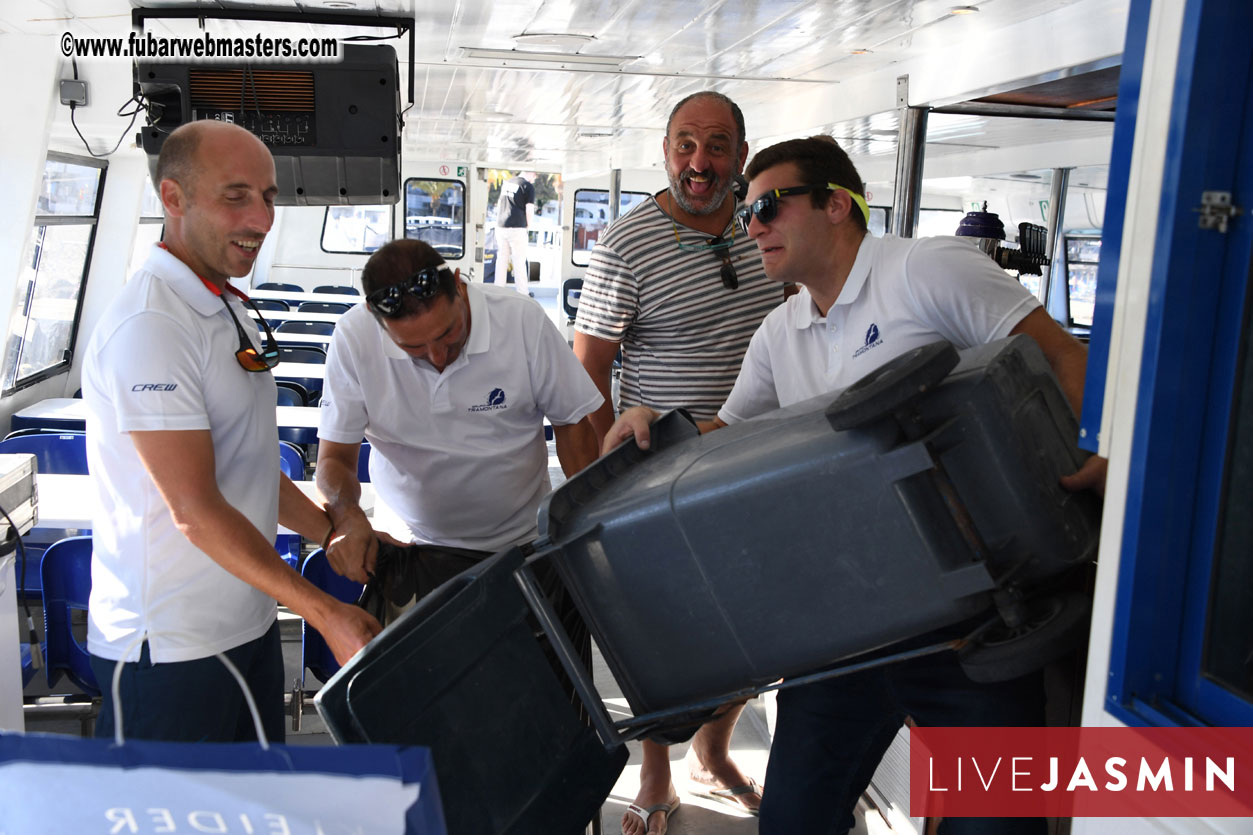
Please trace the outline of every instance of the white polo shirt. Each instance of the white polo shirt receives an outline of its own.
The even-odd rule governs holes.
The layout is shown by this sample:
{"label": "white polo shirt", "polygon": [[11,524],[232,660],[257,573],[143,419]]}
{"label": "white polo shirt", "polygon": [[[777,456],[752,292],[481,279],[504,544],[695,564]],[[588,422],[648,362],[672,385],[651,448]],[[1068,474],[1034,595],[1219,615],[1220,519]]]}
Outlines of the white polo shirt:
{"label": "white polo shirt", "polygon": [[[146,634],[154,663],[195,660],[263,636],[276,617],[276,601],[224,570],[175,528],[166,504],[140,460],[128,432],[158,430],[210,430],[218,485],[225,498],[271,541],[277,533],[278,493],[278,448],[275,383],[270,373],[248,373],[237,363],[238,332],[220,301],[185,264],[163,248],[154,247],[147,261],[106,309],[87,346],[83,375],[88,461],[99,504],[93,523],[92,589],[89,609],[88,650],[99,657],[117,660],[138,633]],[[227,295],[242,323],[250,322],[241,303]],[[126,660],[138,660],[138,646]],[[256,328],[245,328],[255,343]]]}
{"label": "white polo shirt", "polygon": [[542,418],[556,425],[574,424],[600,406],[603,398],[563,338],[538,303],[505,287],[466,284],[471,315],[470,336],[461,354],[440,373],[427,362],[411,358],[394,343],[363,303],[341,317],[330,344],[321,405],[319,439],[354,445],[364,437],[371,443],[370,475],[378,497],[406,524],[414,541],[490,551],[531,539],[537,531],[537,509],[550,489]]}
{"label": "white polo shirt", "polygon": [[1040,302],[970,242],[953,237],[911,239],[865,236],[845,285],[825,317],[821,316],[806,288],[769,314],[751,340],[738,379],[718,417],[728,425],[826,393],[840,391],[892,359],[912,349],[944,338],[960,349],[1004,338]]}

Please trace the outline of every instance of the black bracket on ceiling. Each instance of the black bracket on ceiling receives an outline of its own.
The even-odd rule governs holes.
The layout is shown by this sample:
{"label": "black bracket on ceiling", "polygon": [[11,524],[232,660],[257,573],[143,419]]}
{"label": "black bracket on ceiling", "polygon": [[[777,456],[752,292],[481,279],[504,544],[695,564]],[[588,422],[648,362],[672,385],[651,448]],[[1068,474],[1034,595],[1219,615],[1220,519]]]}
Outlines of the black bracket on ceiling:
{"label": "black bracket on ceiling", "polygon": [[133,29],[142,32],[145,21],[151,19],[199,19],[203,28],[204,21],[209,19],[377,28],[396,28],[398,37],[408,35],[408,100],[411,107],[414,103],[415,81],[415,47],[413,35],[414,21],[412,17],[366,13],[311,12],[251,9],[211,9],[202,7],[180,8],[163,7],[159,8],[134,8],[131,13]]}

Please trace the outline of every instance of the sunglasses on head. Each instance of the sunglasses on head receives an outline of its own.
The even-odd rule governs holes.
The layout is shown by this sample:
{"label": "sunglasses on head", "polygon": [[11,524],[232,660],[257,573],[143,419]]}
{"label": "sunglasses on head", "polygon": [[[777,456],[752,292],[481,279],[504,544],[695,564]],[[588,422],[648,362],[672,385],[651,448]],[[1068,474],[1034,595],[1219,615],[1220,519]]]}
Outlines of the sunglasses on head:
{"label": "sunglasses on head", "polygon": [[452,271],[445,265],[426,267],[416,272],[404,281],[381,288],[369,294],[366,298],[367,303],[374,312],[386,317],[394,316],[401,311],[406,295],[411,295],[421,301],[429,300],[441,292],[440,277],[442,273],[452,275]]}
{"label": "sunglasses on head", "polygon": [[248,335],[227,299],[225,294],[206,281],[206,285],[221,298],[230,316],[236,327],[239,338],[239,348],[234,354],[240,366],[247,372],[263,372],[274,368],[280,361],[280,354],[276,339],[269,325],[253,302],[249,298],[227,284],[227,289],[234,294],[255,313],[266,334],[266,345],[264,351],[258,351],[253,345]]}
{"label": "sunglasses on head", "polygon": [[755,215],[761,223],[770,223],[777,216],[780,198],[823,190],[847,192],[860,210],[868,226],[869,222],[869,210],[865,197],[849,189],[832,183],[827,183],[771,190],[760,196],[750,204],[743,205],[737,209],[735,214],[741,229],[747,234],[750,223]]}

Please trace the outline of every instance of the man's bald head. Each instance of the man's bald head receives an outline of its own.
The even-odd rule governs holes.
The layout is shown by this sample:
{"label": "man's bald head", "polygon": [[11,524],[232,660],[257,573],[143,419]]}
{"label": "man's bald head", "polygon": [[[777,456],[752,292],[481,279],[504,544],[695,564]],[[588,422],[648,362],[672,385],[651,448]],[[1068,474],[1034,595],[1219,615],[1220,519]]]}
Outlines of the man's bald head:
{"label": "man's bald head", "polygon": [[205,119],[184,124],[172,132],[166,139],[159,154],[156,168],[154,185],[159,191],[161,181],[168,179],[176,181],[188,194],[193,191],[197,173],[199,155],[202,145],[209,144],[217,151],[223,144],[227,148],[239,148],[238,143],[258,145],[265,149],[264,143],[248,130],[230,123]]}

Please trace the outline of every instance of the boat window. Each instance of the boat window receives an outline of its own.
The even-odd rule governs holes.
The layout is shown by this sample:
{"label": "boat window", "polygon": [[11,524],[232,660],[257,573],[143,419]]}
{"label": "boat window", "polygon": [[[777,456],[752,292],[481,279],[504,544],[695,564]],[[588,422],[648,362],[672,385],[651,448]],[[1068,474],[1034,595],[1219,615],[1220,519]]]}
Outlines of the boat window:
{"label": "boat window", "polygon": [[951,236],[956,232],[957,228],[965,213],[959,209],[925,209],[920,209],[917,227],[914,236],[916,238],[942,236]]}
{"label": "boat window", "polygon": [[457,260],[463,258],[465,253],[465,186],[460,180],[432,179],[421,180],[413,178],[406,180],[404,189],[405,223],[404,237],[425,241],[438,251],[445,260]]}
{"label": "boat window", "polygon": [[151,181],[150,175],[146,175],[139,221],[126,274],[127,281],[144,264],[153,245],[159,242],[163,236],[164,221],[163,208],[159,197]]}
{"label": "boat window", "polygon": [[3,360],[4,395],[69,369],[102,194],[106,164],[101,161],[50,152],[47,158],[34,223],[24,253],[22,271],[17,282]]}
{"label": "boat window", "polygon": [[1223,489],[1213,569],[1209,585],[1209,613],[1202,654],[1201,674],[1246,703],[1253,702],[1253,615],[1253,608],[1248,605],[1248,590],[1253,587],[1253,561],[1249,557],[1249,543],[1253,541],[1253,516],[1247,512],[1248,497],[1253,494],[1253,345],[1249,338],[1249,323],[1246,316],[1241,350],[1244,355],[1240,364],[1242,370],[1233,399],[1225,481]]}
{"label": "boat window", "polygon": [[393,207],[389,205],[350,205],[346,206],[328,206],[325,213],[320,245],[323,252],[343,254],[369,254],[380,248],[391,239],[390,231],[392,227]]}
{"label": "boat window", "polygon": [[1096,279],[1102,238],[1098,232],[1093,234],[1075,233],[1067,234],[1065,251],[1069,315],[1069,327],[1091,328],[1095,301]]}
{"label": "boat window", "polygon": [[[590,260],[590,252],[609,222],[609,191],[600,189],[578,189],[575,193],[575,209],[573,223],[573,231],[572,262],[577,266],[587,266]],[[624,215],[638,204],[648,198],[650,194],[643,192],[625,192],[620,192],[619,217]]]}
{"label": "boat window", "polygon": [[887,232],[890,221],[890,207],[869,205],[869,214],[868,233],[874,237],[883,237]]}

